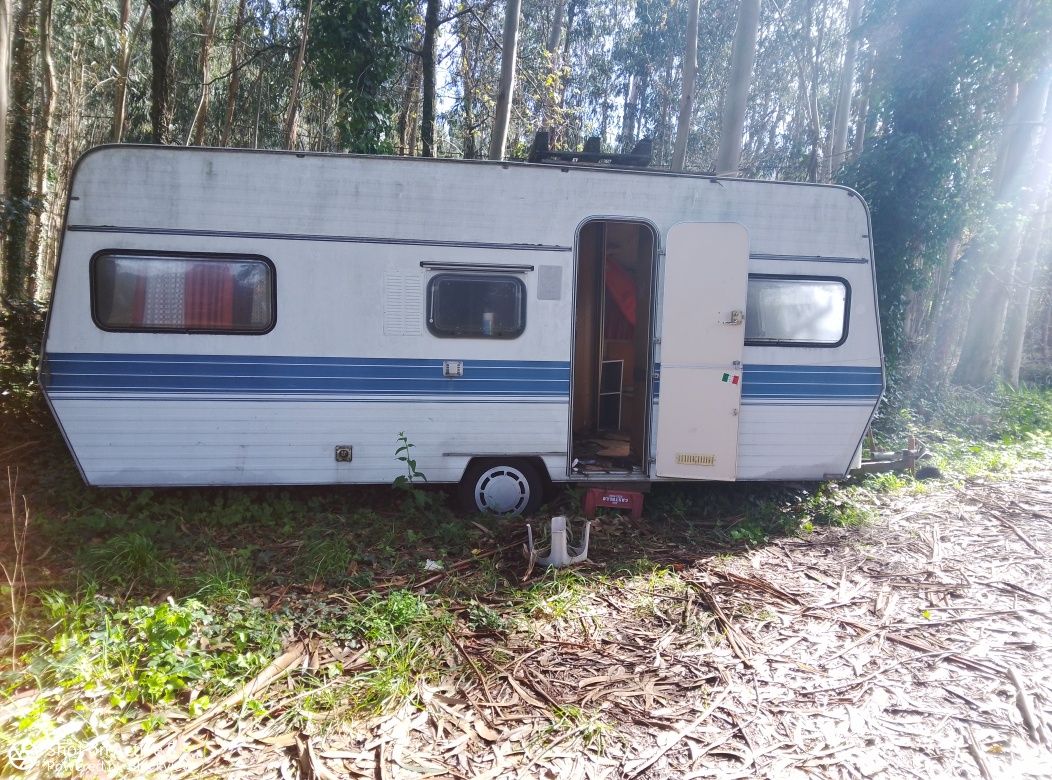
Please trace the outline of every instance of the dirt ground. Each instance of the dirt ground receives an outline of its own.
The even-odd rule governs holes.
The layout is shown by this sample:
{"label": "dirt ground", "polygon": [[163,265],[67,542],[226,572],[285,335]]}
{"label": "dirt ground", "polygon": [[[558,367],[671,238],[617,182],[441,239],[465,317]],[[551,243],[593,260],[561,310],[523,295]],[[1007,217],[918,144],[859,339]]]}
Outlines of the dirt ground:
{"label": "dirt ground", "polygon": [[[734,554],[716,553],[702,557],[668,539],[654,541],[651,559],[671,562],[667,577],[602,579],[530,639],[479,633],[450,636],[456,651],[446,681],[420,688],[414,705],[371,722],[320,723],[291,732],[277,720],[260,728],[222,713],[185,724],[179,732],[151,736],[131,762],[149,776],[337,778],[473,777],[478,778],[918,778],[951,777],[1015,778],[1052,776],[1052,462],[1003,477],[956,486],[934,483],[923,493],[896,493],[884,499],[877,520],[858,528],[822,529]],[[271,668],[277,676],[292,668],[316,668],[335,658],[352,668],[356,658],[308,640],[295,646]],[[604,520],[595,535],[646,535],[646,521]],[[303,696],[289,683],[284,706],[293,706]]]}

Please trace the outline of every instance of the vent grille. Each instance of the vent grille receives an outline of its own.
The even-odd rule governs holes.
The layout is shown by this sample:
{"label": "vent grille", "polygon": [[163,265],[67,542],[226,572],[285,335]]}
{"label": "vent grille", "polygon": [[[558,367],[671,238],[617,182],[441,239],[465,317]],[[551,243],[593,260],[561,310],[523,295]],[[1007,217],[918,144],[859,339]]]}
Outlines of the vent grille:
{"label": "vent grille", "polygon": [[681,465],[714,466],[716,461],[716,456],[713,454],[677,453],[676,458],[676,464]]}
{"label": "vent grille", "polygon": [[384,311],[383,330],[385,335],[408,336],[421,335],[424,316],[423,278],[421,273],[409,273],[389,272],[384,275]]}

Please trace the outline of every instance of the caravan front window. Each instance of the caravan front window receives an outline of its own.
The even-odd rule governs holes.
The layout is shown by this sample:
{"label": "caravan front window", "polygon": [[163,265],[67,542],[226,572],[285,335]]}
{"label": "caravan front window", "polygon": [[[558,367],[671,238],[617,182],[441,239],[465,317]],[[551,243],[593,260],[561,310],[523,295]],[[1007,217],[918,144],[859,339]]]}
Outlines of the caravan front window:
{"label": "caravan front window", "polygon": [[100,328],[114,331],[255,334],[265,333],[273,328],[275,319],[274,269],[269,260],[258,256],[159,254],[111,250],[97,253],[91,263],[93,317]]}
{"label": "caravan front window", "polygon": [[428,329],[435,335],[441,337],[491,338],[517,338],[525,329],[525,286],[522,280],[506,275],[448,273],[436,275],[428,284]]}
{"label": "caravan front window", "polygon": [[766,275],[750,275],[748,282],[745,339],[746,344],[758,346],[838,346],[847,338],[847,317],[850,293],[846,281],[840,278]]}

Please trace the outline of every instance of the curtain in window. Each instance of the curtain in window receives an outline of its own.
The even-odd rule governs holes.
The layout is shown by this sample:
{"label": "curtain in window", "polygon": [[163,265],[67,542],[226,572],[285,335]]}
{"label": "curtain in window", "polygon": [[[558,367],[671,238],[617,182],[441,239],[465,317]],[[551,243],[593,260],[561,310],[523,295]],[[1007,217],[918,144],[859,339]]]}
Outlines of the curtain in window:
{"label": "curtain in window", "polygon": [[194,264],[185,277],[184,328],[213,329],[228,328],[234,326],[234,277],[230,264],[199,262]]}

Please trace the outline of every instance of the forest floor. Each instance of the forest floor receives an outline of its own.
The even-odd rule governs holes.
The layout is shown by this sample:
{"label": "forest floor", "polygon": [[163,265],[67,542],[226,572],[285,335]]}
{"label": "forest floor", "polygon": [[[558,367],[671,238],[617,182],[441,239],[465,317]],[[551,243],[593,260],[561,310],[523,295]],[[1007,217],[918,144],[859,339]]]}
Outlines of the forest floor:
{"label": "forest floor", "polygon": [[[923,483],[891,476],[807,498],[787,509],[794,486],[657,491],[648,498],[649,517],[604,516],[593,525],[591,563],[556,572],[532,568],[523,553],[523,523],[454,517],[433,493],[401,495],[386,488],[345,494],[253,491],[93,491],[78,484],[60,450],[26,441],[10,443],[0,462],[38,475],[23,486],[12,481],[11,534],[0,550],[9,577],[6,639],[18,638],[0,672],[0,775],[95,778],[369,778],[1047,777],[1052,755],[1052,452],[1044,442],[1002,469]],[[795,513],[791,527],[762,526],[757,519]],[[831,506],[840,524],[819,524]],[[51,476],[39,478],[42,451]]]}

